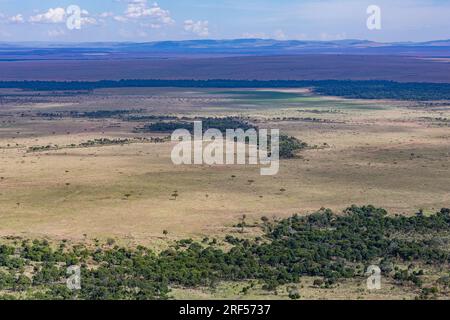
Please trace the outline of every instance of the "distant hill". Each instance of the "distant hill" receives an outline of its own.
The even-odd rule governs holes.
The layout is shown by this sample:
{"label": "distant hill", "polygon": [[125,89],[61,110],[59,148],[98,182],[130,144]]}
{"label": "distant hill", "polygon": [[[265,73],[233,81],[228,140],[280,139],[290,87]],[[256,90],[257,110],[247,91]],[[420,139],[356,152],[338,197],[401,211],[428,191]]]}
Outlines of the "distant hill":
{"label": "distant hill", "polygon": [[79,81],[138,79],[163,79],[167,80],[182,79],[206,80],[210,79],[249,80],[387,80],[403,82],[429,82],[450,83],[450,40],[433,41],[421,43],[381,43],[359,40],[323,41],[302,41],[292,40],[282,41],[266,39],[237,39],[235,40],[207,40],[171,41],[140,43],[0,43],[0,80],[36,80],[55,81],[70,80]]}
{"label": "distant hill", "polygon": [[363,40],[313,41],[287,40],[283,41],[270,39],[235,39],[233,40],[199,40],[134,43],[125,42],[119,43],[112,42],[98,43],[46,43],[42,42],[12,43],[0,42],[0,59],[33,59],[37,57],[42,59],[59,57],[60,58],[91,59],[115,58],[120,59],[129,56],[135,56],[142,57],[192,55],[192,54],[209,55],[284,55],[311,54],[397,55],[417,56],[426,57],[450,57],[450,40],[444,40],[415,43],[411,42],[397,43],[382,43]]}

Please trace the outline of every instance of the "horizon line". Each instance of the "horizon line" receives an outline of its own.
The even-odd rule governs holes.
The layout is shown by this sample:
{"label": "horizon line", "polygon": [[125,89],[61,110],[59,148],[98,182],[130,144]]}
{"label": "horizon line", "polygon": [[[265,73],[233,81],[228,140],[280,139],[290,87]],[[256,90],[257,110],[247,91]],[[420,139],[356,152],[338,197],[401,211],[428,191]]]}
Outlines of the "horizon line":
{"label": "horizon line", "polygon": [[311,40],[289,39],[260,38],[221,38],[210,38],[208,39],[195,39],[173,40],[164,40],[142,41],[47,41],[43,40],[31,41],[4,41],[0,40],[0,44],[27,44],[32,43],[55,44],[93,44],[97,43],[110,44],[144,44],[153,43],[176,42],[201,42],[214,41],[218,42],[250,40],[257,41],[291,42],[307,42],[328,43],[339,42],[354,41],[383,44],[421,44],[433,42],[443,42],[450,41],[450,38],[446,39],[441,39],[421,41],[394,41],[390,42],[351,38],[331,40]]}

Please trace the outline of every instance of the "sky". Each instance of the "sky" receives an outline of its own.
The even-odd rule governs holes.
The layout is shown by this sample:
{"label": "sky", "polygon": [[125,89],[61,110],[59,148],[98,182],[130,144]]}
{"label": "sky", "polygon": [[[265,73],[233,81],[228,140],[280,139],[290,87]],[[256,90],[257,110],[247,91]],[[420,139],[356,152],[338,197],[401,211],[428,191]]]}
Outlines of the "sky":
{"label": "sky", "polygon": [[[137,42],[172,40],[205,39],[266,38],[282,40],[329,40],[358,39],[384,42],[423,41],[450,39],[450,0],[160,0],[156,2],[149,0],[0,0],[0,41],[5,42],[34,41],[73,42],[130,41]],[[367,13],[369,5],[376,5],[380,10],[379,20],[381,28],[369,29],[366,22],[373,12]],[[79,12],[67,10],[74,5],[81,10]]]}

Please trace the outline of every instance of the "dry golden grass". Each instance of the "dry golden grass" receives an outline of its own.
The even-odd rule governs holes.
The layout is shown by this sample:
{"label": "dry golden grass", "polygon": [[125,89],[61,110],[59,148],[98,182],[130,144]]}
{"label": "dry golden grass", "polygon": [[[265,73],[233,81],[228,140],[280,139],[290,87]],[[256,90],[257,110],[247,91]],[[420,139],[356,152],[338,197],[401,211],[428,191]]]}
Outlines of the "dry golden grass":
{"label": "dry golden grass", "polygon": [[[450,137],[448,127],[440,127],[421,121],[422,117],[449,116],[449,107],[433,111],[410,107],[407,103],[380,101],[346,101],[341,99],[313,97],[291,101],[273,101],[273,107],[250,101],[235,101],[229,97],[209,94],[202,90],[122,89],[118,90],[102,90],[91,96],[81,96],[70,101],[33,104],[3,106],[0,118],[9,121],[0,123],[0,200],[0,236],[12,235],[75,240],[113,237],[126,244],[160,245],[168,240],[190,237],[221,236],[236,230],[231,226],[244,214],[251,220],[259,220],[260,216],[281,217],[297,213],[304,214],[323,207],[340,210],[352,204],[372,204],[384,207],[394,213],[410,214],[419,209],[436,210],[450,205],[449,180]],[[282,130],[320,148],[303,151],[300,158],[282,161],[279,175],[262,177],[257,166],[174,166],[170,159],[171,143],[158,144],[142,143],[84,148],[74,148],[32,153],[26,151],[28,147],[52,143],[61,146],[97,138],[120,138],[138,136],[132,130],[135,123],[106,120],[73,119],[51,120],[29,116],[21,117],[18,113],[40,110],[90,110],[120,109],[124,108],[144,108],[149,114],[209,115],[244,115],[259,119],[261,127],[278,127]],[[275,117],[317,117],[331,122],[275,121]],[[339,113],[308,114],[308,110],[339,110]],[[171,195],[176,189],[179,195],[175,201]],[[163,230],[170,233],[163,237]]]}
{"label": "dry golden grass", "polygon": [[[174,299],[181,300],[206,300],[210,299],[219,300],[223,299],[240,300],[289,300],[289,292],[294,285],[302,300],[384,300],[388,299],[393,300],[410,300],[419,295],[420,290],[411,286],[400,286],[388,280],[382,282],[382,286],[380,290],[368,290],[366,284],[366,279],[361,279],[344,280],[338,284],[334,285],[330,288],[318,288],[313,285],[315,278],[309,277],[302,277],[298,284],[278,287],[276,291],[271,291],[263,290],[261,284],[255,281],[251,287],[252,281],[240,282],[226,282],[218,284],[216,288],[198,288],[194,289],[178,288],[173,288],[170,294]],[[242,289],[246,287],[250,289],[244,294]]]}

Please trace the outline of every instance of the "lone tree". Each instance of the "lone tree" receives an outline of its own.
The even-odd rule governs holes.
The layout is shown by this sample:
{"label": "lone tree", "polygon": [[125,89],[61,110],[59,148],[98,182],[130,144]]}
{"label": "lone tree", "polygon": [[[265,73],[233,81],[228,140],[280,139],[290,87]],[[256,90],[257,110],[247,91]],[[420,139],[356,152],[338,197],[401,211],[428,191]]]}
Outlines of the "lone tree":
{"label": "lone tree", "polygon": [[244,233],[244,229],[246,225],[245,218],[246,220],[246,216],[247,215],[243,214],[241,220],[241,233]]}

